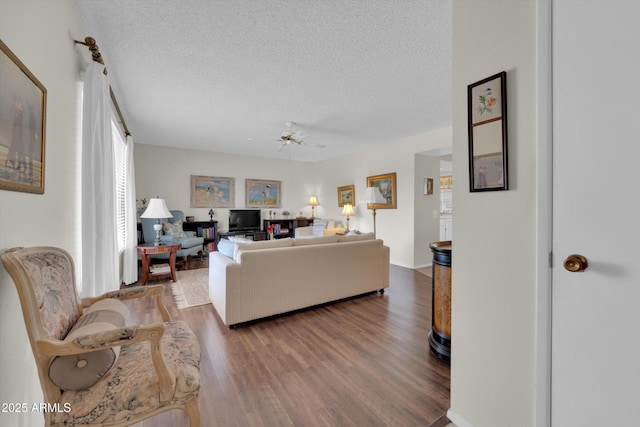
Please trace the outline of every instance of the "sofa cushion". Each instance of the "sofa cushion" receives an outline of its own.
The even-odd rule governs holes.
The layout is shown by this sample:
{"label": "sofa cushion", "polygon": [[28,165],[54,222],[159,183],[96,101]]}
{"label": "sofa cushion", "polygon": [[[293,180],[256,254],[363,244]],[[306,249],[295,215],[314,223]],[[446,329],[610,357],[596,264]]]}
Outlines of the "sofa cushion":
{"label": "sofa cushion", "polygon": [[[89,388],[102,378],[116,362],[120,352],[120,347],[111,348],[82,354],[55,357],[49,367],[49,377],[61,390],[80,390]],[[82,315],[65,338],[65,341],[71,341],[77,337],[120,328],[124,327],[128,313],[128,309],[124,303],[115,299],[106,299],[97,302],[85,310]]]}
{"label": "sofa cushion", "polygon": [[331,228],[328,228],[324,230],[323,234],[325,235],[340,234],[344,234],[346,231],[346,229],[341,227],[335,227]]}
{"label": "sofa cushion", "polygon": [[258,250],[262,249],[275,248],[279,248],[288,247],[292,246],[295,239],[288,238],[279,239],[258,241],[253,241],[237,243],[236,244],[233,260],[238,261],[238,255],[240,251]]}
{"label": "sofa cushion", "polygon": [[337,243],[339,236],[335,235],[330,235],[313,237],[301,238],[297,239],[293,239],[293,246],[311,245],[318,244],[324,244]]}
{"label": "sofa cushion", "polygon": [[229,258],[232,259],[234,258],[234,253],[236,249],[236,243],[233,242],[227,239],[221,239],[218,243],[218,252],[219,252]]}
{"label": "sofa cushion", "polygon": [[369,233],[351,234],[342,236],[338,236],[338,241],[341,242],[359,241],[366,240],[370,240],[374,239],[374,233],[370,232]]}
{"label": "sofa cushion", "polygon": [[178,239],[186,237],[186,235],[183,229],[183,224],[182,220],[178,220],[172,223],[168,222],[163,222],[163,233],[166,235],[172,236]]}

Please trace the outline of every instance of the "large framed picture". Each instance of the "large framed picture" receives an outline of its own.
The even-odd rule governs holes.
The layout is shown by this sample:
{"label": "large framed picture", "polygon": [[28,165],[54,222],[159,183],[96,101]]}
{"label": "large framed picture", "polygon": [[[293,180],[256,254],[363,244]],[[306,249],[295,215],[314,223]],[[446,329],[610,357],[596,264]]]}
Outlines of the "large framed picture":
{"label": "large framed picture", "polygon": [[468,86],[468,121],[469,143],[469,168],[470,192],[508,190],[507,132],[506,72],[503,71]]}
{"label": "large framed picture", "polygon": [[0,39],[0,189],[41,194],[44,193],[46,108],[47,92],[45,88],[38,80],[7,46]]}
{"label": "large framed picture", "polygon": [[396,172],[367,177],[367,187],[377,187],[382,195],[386,199],[386,203],[375,204],[376,209],[396,209],[397,207]]}
{"label": "large framed picture", "polygon": [[231,208],[235,207],[235,178],[221,177],[201,176],[191,175],[191,201],[190,206],[193,208]]}
{"label": "large framed picture", "polygon": [[245,206],[248,208],[281,208],[281,181],[254,179],[245,179]]}
{"label": "large framed picture", "polygon": [[355,185],[350,185],[338,187],[338,207],[342,207],[347,204],[355,205]]}

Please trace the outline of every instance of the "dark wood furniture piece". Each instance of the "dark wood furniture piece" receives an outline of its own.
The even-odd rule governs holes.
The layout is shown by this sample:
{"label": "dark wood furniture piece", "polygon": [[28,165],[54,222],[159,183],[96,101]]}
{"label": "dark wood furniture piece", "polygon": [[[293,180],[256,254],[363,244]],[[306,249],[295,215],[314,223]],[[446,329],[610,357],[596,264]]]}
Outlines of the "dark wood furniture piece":
{"label": "dark wood furniture piece", "polygon": [[266,232],[269,226],[272,225],[278,230],[273,234],[274,239],[290,237],[293,238],[295,234],[295,228],[309,226],[313,224],[313,219],[307,218],[297,218],[293,219],[267,219],[263,220],[263,230]]}
{"label": "dark wood furniture piece", "polygon": [[183,221],[183,231],[194,231],[198,237],[204,237],[203,248],[203,252],[210,252],[216,250],[219,239],[217,228],[217,221],[190,221],[192,222]]}
{"label": "dark wood furniture piece", "polygon": [[[172,281],[176,282],[177,279],[176,274],[176,253],[180,247],[180,243],[172,244],[164,244],[156,246],[153,243],[149,244],[137,245],[137,252],[141,255],[143,273],[142,286],[147,284],[149,277],[154,277],[167,275],[171,275]],[[150,270],[151,266],[149,254],[158,254],[160,253],[170,253],[169,262],[170,271],[163,271],[152,273]]]}
{"label": "dark wood furniture piece", "polygon": [[442,241],[440,242],[433,242],[429,246],[433,253],[432,274],[432,328],[428,335],[429,343],[432,350],[439,358],[449,361],[451,352],[451,276],[452,254],[452,241]]}
{"label": "dark wood furniture piece", "polygon": [[230,236],[240,236],[252,240],[256,241],[267,240],[267,232],[259,230],[255,230],[251,231],[247,230],[248,231],[243,231],[223,232],[219,233],[219,238],[227,238]]}

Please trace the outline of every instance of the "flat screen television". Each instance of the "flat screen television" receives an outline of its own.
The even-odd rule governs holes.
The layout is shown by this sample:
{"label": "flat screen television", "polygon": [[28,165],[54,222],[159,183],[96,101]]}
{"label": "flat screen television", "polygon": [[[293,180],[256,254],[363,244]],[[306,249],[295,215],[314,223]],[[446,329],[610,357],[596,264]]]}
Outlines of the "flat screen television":
{"label": "flat screen television", "polygon": [[241,231],[260,230],[261,211],[256,209],[252,210],[231,209],[229,213],[229,231]]}

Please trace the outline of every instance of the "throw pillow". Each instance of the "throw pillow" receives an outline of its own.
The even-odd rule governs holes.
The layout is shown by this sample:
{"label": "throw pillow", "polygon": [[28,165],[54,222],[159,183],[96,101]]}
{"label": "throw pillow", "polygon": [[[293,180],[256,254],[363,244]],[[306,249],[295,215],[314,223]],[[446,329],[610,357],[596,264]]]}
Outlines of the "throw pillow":
{"label": "throw pillow", "polygon": [[168,222],[163,222],[163,230],[164,234],[171,236],[177,239],[187,237],[183,229],[183,225],[182,220],[178,220],[172,223]]}
{"label": "throw pillow", "polygon": [[218,243],[218,252],[219,252],[223,255],[227,256],[228,258],[233,259],[237,244],[227,239],[221,239]]}
{"label": "throw pillow", "polygon": [[[63,390],[80,390],[89,388],[98,382],[116,362],[120,351],[120,346],[76,355],[56,356],[49,367],[49,376],[53,383]],[[115,299],[106,299],[97,302],[85,310],[74,326],[64,339],[69,342],[78,337],[120,328],[124,326],[128,315],[128,309],[124,303]]]}

